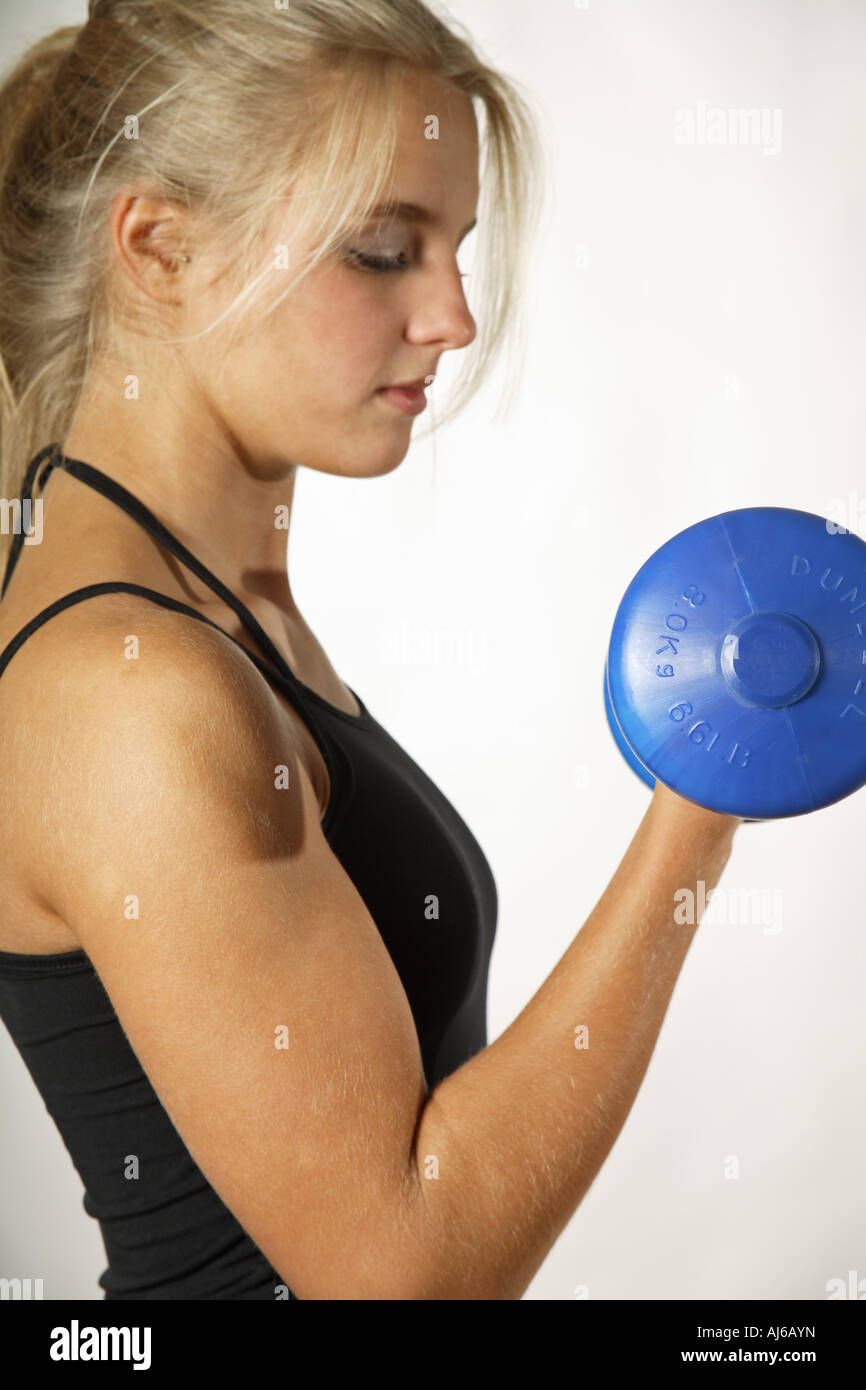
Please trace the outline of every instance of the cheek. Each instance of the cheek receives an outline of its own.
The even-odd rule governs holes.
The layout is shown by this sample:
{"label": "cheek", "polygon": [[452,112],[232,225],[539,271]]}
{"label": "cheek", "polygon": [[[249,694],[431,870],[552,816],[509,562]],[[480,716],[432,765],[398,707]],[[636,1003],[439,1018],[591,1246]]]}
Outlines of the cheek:
{"label": "cheek", "polygon": [[395,342],[400,345],[394,304],[372,278],[348,270],[330,272],[326,281],[298,296],[290,311],[284,340],[293,343],[294,368],[303,379],[327,377],[351,397],[369,393],[382,384],[395,357]]}

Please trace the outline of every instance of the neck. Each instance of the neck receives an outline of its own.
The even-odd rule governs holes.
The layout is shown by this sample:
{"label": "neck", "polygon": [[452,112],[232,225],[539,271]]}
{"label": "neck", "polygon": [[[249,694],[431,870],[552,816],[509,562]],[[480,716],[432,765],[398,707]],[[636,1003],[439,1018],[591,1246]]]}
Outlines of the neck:
{"label": "neck", "polygon": [[181,431],[170,445],[157,445],[149,424],[145,450],[132,433],[77,417],[61,446],[64,454],[100,469],[130,491],[237,596],[254,595],[265,598],[293,618],[299,615],[289,584],[287,547],[297,466],[276,460],[271,476],[257,476],[251,461],[222,441],[197,430],[195,447],[187,447]]}

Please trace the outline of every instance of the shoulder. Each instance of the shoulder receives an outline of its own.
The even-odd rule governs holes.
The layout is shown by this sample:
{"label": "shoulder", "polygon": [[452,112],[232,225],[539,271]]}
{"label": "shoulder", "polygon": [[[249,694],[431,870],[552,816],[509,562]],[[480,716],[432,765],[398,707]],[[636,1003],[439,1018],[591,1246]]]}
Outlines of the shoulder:
{"label": "shoulder", "polygon": [[197,708],[219,706],[229,696],[235,695],[225,713],[244,724],[261,717],[272,704],[270,686],[230,637],[204,620],[125,591],[95,594],[54,614],[35,629],[10,660],[0,683],[0,700],[18,703],[26,693],[27,714],[39,721],[41,712],[56,725],[66,717],[86,728],[88,712],[111,720],[114,699],[123,690],[132,711],[138,694],[144,702],[161,696],[170,700],[157,711],[167,719],[192,712],[181,696],[194,694]]}
{"label": "shoulder", "polygon": [[265,799],[282,771],[301,773],[321,804],[320,773],[310,754],[311,739],[245,653],[225,634],[208,623],[127,592],[98,594],[56,614],[32,633],[7,666],[0,684],[0,748],[14,794],[22,853],[35,863],[37,851],[42,874],[64,875],[69,867],[47,847],[52,838],[61,849],[75,853],[80,834],[109,835],[111,817],[156,814],[182,782],[186,788],[185,815],[224,815]]}

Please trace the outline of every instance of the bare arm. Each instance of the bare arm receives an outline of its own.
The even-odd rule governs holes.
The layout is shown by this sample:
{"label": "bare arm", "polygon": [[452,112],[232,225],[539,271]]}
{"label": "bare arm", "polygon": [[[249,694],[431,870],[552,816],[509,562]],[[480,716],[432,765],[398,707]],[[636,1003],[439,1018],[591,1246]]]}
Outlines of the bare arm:
{"label": "bare arm", "polygon": [[708,893],[716,884],[729,857],[738,819],[701,809],[657,784],[653,799],[613,879],[580,932],[522,1012],[502,1035],[436,1087],[424,1105],[416,1139],[415,1153],[431,1224],[428,1298],[519,1300],[589,1188],[624,1124],[644,1076],[673,990],[697,926],[674,923],[675,890],[705,880]]}
{"label": "bare arm", "polygon": [[[705,812],[660,788],[609,888],[558,966],[505,1033],[429,1093],[409,1003],[375,923],[321,831],[321,804],[301,751],[272,691],[227,638],[127,595],[107,595],[57,616],[28,642],[4,677],[41,691],[31,717],[9,730],[10,758],[28,771],[28,799],[23,803],[33,894],[69,925],[98,971],[133,1049],[201,1171],[296,1294],[303,1299],[519,1298],[594,1178],[629,1112],[695,928],[672,925],[673,890],[702,876],[712,888],[726,861],[738,820]],[[141,637],[140,659],[124,659],[130,630]],[[578,1024],[589,1028],[589,1049],[573,1047]],[[429,1154],[438,1158],[439,1178],[427,1179]],[[287,790],[274,781],[279,766],[290,770]]]}

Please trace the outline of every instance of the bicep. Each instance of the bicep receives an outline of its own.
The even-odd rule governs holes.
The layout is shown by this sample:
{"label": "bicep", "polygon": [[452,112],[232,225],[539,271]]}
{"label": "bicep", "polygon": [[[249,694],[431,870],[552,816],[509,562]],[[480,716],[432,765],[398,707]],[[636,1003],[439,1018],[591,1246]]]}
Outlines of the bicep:
{"label": "bicep", "polygon": [[[417,1034],[403,986],[368,910],[321,833],[317,795],[296,743],[264,694],[238,667],[215,676],[213,660],[203,661],[198,680],[188,661],[183,678],[164,674],[131,686],[106,671],[99,719],[71,719],[80,740],[63,795],[51,814],[63,839],[66,873],[55,877],[58,909],[90,956],[145,1073],[201,1171],[284,1279],[300,1297],[398,1297],[413,1284],[413,1226],[421,1203],[412,1153],[418,1117],[427,1094]],[[99,775],[92,768],[102,746]]]}

